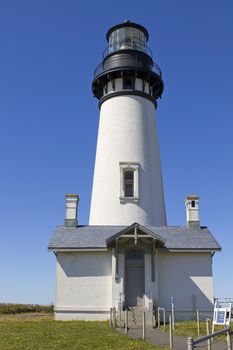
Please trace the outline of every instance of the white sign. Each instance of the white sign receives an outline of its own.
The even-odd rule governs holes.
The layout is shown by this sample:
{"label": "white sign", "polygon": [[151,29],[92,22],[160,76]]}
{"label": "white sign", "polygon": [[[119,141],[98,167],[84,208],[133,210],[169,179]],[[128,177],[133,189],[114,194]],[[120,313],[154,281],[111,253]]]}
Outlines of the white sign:
{"label": "white sign", "polygon": [[225,325],[229,326],[231,321],[231,307],[232,309],[231,303],[229,303],[225,305],[225,308],[223,305],[219,305],[215,304],[214,310],[213,323],[215,325],[221,325],[225,326]]}

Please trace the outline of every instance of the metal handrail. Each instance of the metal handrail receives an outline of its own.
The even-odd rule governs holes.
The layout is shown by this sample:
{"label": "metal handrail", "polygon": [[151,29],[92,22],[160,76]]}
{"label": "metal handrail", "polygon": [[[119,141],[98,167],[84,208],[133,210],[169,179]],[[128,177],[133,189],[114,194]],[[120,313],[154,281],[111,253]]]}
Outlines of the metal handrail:
{"label": "metal handrail", "polygon": [[158,317],[157,315],[158,320],[157,318],[158,324],[158,328],[160,328],[161,321],[160,316],[160,312],[162,312],[163,318],[163,327],[165,332],[166,324],[166,312],[165,308],[160,307],[159,306],[157,310],[158,314],[157,313]]}
{"label": "metal handrail", "polygon": [[187,340],[188,344],[188,350],[193,350],[196,345],[208,340],[209,340],[215,337],[225,334],[227,334],[229,338],[228,342],[229,342],[227,350],[232,348],[231,343],[231,341],[230,336],[232,332],[231,331],[230,327],[229,327],[218,331],[202,337],[197,339],[194,339],[190,337],[189,336]]}

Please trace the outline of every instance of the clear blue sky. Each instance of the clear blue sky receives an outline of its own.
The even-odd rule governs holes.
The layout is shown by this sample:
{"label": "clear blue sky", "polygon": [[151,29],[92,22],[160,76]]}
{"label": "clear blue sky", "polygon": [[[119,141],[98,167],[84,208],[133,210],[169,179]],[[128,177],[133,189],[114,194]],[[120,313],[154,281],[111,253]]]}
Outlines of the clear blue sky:
{"label": "clear blue sky", "polygon": [[22,0],[2,0],[0,6],[0,150],[1,154],[0,191],[1,244],[0,265],[0,302],[50,303],[54,301],[55,281],[55,256],[47,251],[47,245],[55,225],[63,223],[65,206],[64,195],[72,191],[80,194],[79,223],[84,225],[88,220],[99,113],[97,100],[92,96],[91,84],[94,68],[100,63],[102,52],[106,48],[105,34],[109,27],[127,19],[143,24],[150,32],[149,45],[153,52],[155,60],[162,68],[165,85],[163,97],[158,104],[157,113],[168,223],[172,225],[185,225],[184,197],[188,194],[196,193],[200,195],[200,207],[201,223],[208,226],[222,246],[223,252],[214,255],[215,297],[233,296],[232,250],[233,246],[232,220],[233,216],[233,136],[233,44],[233,2],[229,0],[195,0],[104,1],[44,0],[40,1]]}

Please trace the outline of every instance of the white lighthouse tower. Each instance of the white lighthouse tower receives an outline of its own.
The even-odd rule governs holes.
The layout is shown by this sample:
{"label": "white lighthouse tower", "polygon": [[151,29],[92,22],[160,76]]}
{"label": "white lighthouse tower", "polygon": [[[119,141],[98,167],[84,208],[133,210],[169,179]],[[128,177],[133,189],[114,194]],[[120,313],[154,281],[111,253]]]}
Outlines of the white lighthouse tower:
{"label": "white lighthouse tower", "polygon": [[128,225],[138,221],[141,225],[166,226],[166,217],[158,138],[157,134],[155,114],[157,98],[161,96],[163,89],[163,84],[161,70],[153,61],[151,52],[147,45],[149,33],[142,25],[126,21],[109,29],[106,35],[108,46],[104,53],[102,63],[96,68],[92,85],[93,93],[99,100],[100,116],[94,175],[89,225]]}

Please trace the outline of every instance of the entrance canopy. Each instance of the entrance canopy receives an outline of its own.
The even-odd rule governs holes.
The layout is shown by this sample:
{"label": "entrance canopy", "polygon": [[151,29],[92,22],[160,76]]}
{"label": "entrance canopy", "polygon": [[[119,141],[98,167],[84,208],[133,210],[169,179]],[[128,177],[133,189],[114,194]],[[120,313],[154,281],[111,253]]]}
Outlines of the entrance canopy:
{"label": "entrance canopy", "polygon": [[120,242],[125,242],[130,240],[134,240],[134,243],[136,246],[139,240],[143,242],[148,243],[148,241],[154,242],[158,247],[164,247],[166,240],[153,232],[147,228],[138,224],[139,223],[134,223],[130,226],[125,228],[119,232],[106,239],[106,246],[110,246],[117,241]]}

